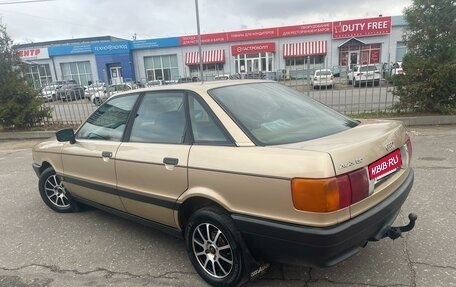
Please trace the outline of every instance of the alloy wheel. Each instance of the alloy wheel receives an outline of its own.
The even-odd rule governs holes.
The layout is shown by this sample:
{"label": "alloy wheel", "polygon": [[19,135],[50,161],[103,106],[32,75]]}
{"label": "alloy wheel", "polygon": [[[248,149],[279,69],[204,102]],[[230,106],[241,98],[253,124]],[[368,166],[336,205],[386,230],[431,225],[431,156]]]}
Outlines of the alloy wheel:
{"label": "alloy wheel", "polygon": [[50,202],[57,207],[62,208],[67,208],[70,206],[70,202],[66,194],[65,188],[64,187],[61,181],[57,175],[53,174],[47,178],[44,185],[45,191],[45,193]]}
{"label": "alloy wheel", "polygon": [[220,229],[213,225],[208,223],[201,223],[193,230],[192,241],[193,253],[202,269],[210,275],[218,279],[224,278],[228,276],[233,268],[234,261],[232,248],[226,237]]}

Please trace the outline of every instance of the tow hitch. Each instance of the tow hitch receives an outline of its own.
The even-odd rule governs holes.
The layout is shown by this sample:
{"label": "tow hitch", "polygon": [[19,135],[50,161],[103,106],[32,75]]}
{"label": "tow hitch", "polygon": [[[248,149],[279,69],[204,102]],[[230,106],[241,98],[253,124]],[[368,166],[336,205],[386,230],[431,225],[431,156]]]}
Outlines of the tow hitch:
{"label": "tow hitch", "polygon": [[410,220],[408,224],[404,226],[392,227],[391,227],[385,231],[387,232],[384,233],[382,238],[388,237],[394,240],[400,237],[403,232],[407,232],[413,229],[415,225],[415,221],[417,220],[417,215],[411,212],[408,216],[409,220]]}

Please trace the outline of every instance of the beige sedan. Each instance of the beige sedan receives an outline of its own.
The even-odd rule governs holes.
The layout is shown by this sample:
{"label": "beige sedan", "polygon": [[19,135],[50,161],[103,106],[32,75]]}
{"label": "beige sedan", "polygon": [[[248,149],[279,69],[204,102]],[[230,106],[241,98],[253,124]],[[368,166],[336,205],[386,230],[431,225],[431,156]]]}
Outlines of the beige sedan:
{"label": "beige sedan", "polygon": [[33,148],[33,166],[39,178],[39,190],[44,203],[57,212],[76,212],[82,202],[184,238],[191,262],[202,278],[213,286],[235,286],[264,272],[269,261],[324,266],[333,265],[353,255],[369,241],[376,241],[386,237],[394,239],[413,228],[416,216],[410,215],[411,221],[407,226],[391,227],[412,187],[414,177],[410,164],[412,150],[410,140],[403,125],[395,121],[357,121],[340,114],[291,89],[272,81],[252,80],[231,80],[224,81],[163,86],[134,90],[113,96],[97,109],[76,131],[65,129],[57,132],[56,139],[39,144]]}

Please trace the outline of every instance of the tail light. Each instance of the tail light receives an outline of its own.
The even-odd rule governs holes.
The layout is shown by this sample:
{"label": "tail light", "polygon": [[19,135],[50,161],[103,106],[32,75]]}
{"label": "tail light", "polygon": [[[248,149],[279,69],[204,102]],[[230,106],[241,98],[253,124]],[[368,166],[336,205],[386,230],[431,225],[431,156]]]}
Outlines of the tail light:
{"label": "tail light", "polygon": [[315,212],[330,212],[345,208],[365,198],[369,195],[369,183],[368,174],[366,168],[363,168],[340,176],[324,179],[312,179],[296,178],[292,180],[291,185],[293,203],[296,209],[304,211]]}

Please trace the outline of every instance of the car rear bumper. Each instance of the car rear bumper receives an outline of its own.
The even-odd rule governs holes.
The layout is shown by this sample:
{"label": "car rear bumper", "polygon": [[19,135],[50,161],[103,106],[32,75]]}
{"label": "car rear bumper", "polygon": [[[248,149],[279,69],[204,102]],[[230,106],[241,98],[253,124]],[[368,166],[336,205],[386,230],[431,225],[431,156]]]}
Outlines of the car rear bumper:
{"label": "car rear bumper", "polygon": [[381,203],[360,215],[336,226],[324,228],[311,227],[274,221],[265,219],[236,214],[231,214],[234,220],[251,252],[256,258],[291,264],[309,264],[319,266],[331,266],[350,257],[355,254],[370,240],[379,240],[396,218],[413,185],[414,175],[413,170],[411,170],[403,184],[391,195]]}

